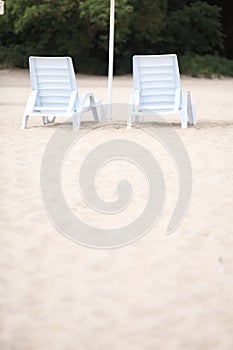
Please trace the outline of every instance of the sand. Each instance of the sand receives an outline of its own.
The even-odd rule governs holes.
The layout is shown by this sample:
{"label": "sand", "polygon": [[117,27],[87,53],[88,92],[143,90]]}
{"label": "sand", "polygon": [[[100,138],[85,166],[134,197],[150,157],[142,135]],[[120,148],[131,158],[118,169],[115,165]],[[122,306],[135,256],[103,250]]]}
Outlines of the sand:
{"label": "sand", "polygon": [[[182,87],[191,91],[197,110],[197,127],[181,130],[178,117],[173,117],[173,126],[186,148],[190,158],[193,174],[192,196],[188,212],[176,231],[169,235],[165,233],[177,193],[177,173],[162,149],[157,154],[162,166],[166,171],[167,199],[161,216],[156,225],[143,237],[132,244],[117,249],[101,250],[84,247],[71,241],[58,232],[49,219],[44,209],[40,191],[40,169],[42,157],[47,144],[60,126],[69,132],[72,124],[66,122],[44,127],[39,120],[29,120],[28,130],[19,130],[23,112],[30,90],[28,71],[14,70],[2,70],[0,74],[1,161],[0,202],[1,231],[0,280],[0,350],[101,350],[105,349],[144,350],[231,350],[233,346],[233,202],[233,79],[207,79],[182,77]],[[91,147],[108,140],[123,138],[140,142],[156,155],[157,147],[152,137],[146,137],[145,131],[135,128],[126,133],[125,125],[114,122],[106,127],[90,131],[86,139],[78,144],[79,158],[85,157]],[[113,217],[101,219],[95,215],[73,194],[74,168],[71,159],[64,174],[64,189],[71,207],[83,220],[96,225],[116,226],[120,222]],[[91,90],[97,98],[107,100],[107,81],[105,77],[91,77],[76,75],[80,94]],[[113,102],[127,103],[132,87],[132,76],[114,78]],[[113,178],[111,168],[106,170],[99,184],[104,199],[110,200],[114,193],[111,189],[117,176]],[[127,223],[130,217],[140,212],[143,201],[143,192],[138,191],[138,197],[127,215],[121,214],[121,224]],[[82,131],[94,125],[88,118],[81,125]],[[145,122],[145,129],[150,128],[153,122]],[[154,126],[161,129],[167,128],[166,124]],[[130,178],[133,171],[129,169]]]}

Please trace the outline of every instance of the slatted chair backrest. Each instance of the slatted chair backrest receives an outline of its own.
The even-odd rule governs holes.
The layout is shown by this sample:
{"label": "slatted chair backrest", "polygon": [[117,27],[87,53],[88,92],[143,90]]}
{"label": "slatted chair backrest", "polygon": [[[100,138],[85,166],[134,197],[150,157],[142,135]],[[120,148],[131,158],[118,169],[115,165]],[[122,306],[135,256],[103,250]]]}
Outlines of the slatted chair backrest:
{"label": "slatted chair backrest", "polygon": [[29,59],[30,79],[31,79],[32,90],[37,90],[38,92],[36,104],[37,107],[49,107],[50,112],[53,110],[50,108],[54,107],[54,112],[58,113],[62,113],[67,110],[68,105],[70,97],[72,91],[77,90],[75,75],[72,60],[70,57],[35,57],[31,56]]}
{"label": "slatted chair backrest", "polygon": [[176,54],[170,54],[168,55],[145,55],[147,56],[138,55],[133,57],[133,68],[134,90],[140,90],[140,106],[150,107],[159,111],[178,110],[180,101],[180,76],[177,58]]}

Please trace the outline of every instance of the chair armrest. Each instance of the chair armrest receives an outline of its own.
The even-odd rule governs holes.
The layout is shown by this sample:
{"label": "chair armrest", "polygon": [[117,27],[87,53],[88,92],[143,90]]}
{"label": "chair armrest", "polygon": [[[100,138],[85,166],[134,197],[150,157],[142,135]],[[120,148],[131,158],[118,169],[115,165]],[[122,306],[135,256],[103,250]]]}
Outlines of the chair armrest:
{"label": "chair armrest", "polygon": [[134,105],[139,106],[140,104],[140,90],[134,90]]}
{"label": "chair armrest", "polygon": [[[78,114],[80,114],[83,112],[85,112],[91,110],[93,113],[94,118],[96,122],[100,122],[96,107],[101,104],[97,104],[95,101],[94,96],[92,93],[87,93],[83,95],[82,96],[79,101],[77,111]],[[89,99],[89,103],[87,104],[86,105],[86,100]]]}
{"label": "chair armrest", "polygon": [[67,112],[70,113],[75,110],[77,99],[78,95],[78,91],[76,90],[75,90],[71,92],[71,94],[68,106]]}
{"label": "chair armrest", "polygon": [[175,109],[178,110],[182,107],[182,93],[181,89],[176,89],[175,94]]}
{"label": "chair armrest", "polygon": [[32,113],[34,109],[38,93],[38,90],[33,90],[30,94],[27,102],[26,105],[24,112],[24,115],[28,115]]}
{"label": "chair armrest", "polygon": [[[96,105],[93,93],[89,93],[91,92],[83,94],[79,101],[78,107],[78,111],[81,111],[86,108],[85,107],[96,106]],[[86,101],[89,97],[89,104],[86,106],[85,106],[86,102]]]}

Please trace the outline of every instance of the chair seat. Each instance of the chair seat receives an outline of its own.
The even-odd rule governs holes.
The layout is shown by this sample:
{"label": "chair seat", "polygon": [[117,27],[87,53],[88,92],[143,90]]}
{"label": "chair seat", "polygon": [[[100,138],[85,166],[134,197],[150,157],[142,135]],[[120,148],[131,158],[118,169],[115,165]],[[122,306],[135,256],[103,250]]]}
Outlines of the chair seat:
{"label": "chair seat", "polygon": [[36,111],[43,111],[41,112],[46,111],[67,111],[67,108],[63,107],[54,107],[56,106],[51,107],[45,106],[47,107],[39,107],[35,106],[34,109]]}
{"label": "chair seat", "polygon": [[150,111],[148,112],[155,111],[160,111],[164,113],[166,112],[169,113],[179,113],[179,109],[178,109],[172,105],[162,105],[156,104],[158,105],[149,105],[147,106],[143,105],[139,105],[138,110],[141,111]]}

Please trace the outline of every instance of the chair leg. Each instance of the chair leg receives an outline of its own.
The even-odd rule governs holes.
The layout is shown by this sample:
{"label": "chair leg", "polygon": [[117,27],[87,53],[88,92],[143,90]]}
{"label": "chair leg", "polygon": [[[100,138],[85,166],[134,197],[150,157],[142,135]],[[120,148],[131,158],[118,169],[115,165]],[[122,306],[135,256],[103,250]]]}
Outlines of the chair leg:
{"label": "chair leg", "polygon": [[23,118],[21,125],[20,129],[21,128],[22,129],[26,129],[29,116],[28,115],[24,115]]}
{"label": "chair leg", "polygon": [[182,121],[181,124],[182,129],[183,128],[187,128],[187,121]]}
{"label": "chair leg", "polygon": [[130,113],[128,114],[127,123],[127,128],[128,130],[131,129],[132,125],[132,114]]}
{"label": "chair leg", "polygon": [[47,125],[48,123],[48,117],[42,117],[42,121],[43,125]]}
{"label": "chair leg", "polygon": [[187,106],[188,92],[185,91],[183,94],[182,102],[182,106],[180,114],[181,116],[181,124],[182,128],[187,128]]}
{"label": "chair leg", "polygon": [[50,121],[48,117],[42,117],[42,121],[43,125],[45,125],[50,124],[55,122],[56,118],[57,117],[53,117]]}
{"label": "chair leg", "polygon": [[48,124],[54,123],[56,119],[56,117],[53,117],[50,121],[48,117]]}
{"label": "chair leg", "polygon": [[91,94],[90,99],[90,103],[91,109],[95,122],[99,122],[99,119],[96,106],[95,101],[93,96]]}
{"label": "chair leg", "polygon": [[99,118],[99,122],[106,122],[107,120],[106,108],[105,107],[102,103],[102,101],[100,105],[99,103],[97,106],[97,109],[99,109],[98,114]]}
{"label": "chair leg", "polygon": [[143,115],[141,114],[139,115],[135,115],[135,122],[138,123],[142,123],[143,119]]}
{"label": "chair leg", "polygon": [[91,108],[95,122],[97,122],[98,124],[99,120],[99,119],[96,106],[92,106]]}
{"label": "chair leg", "polygon": [[81,121],[81,112],[76,112],[78,113],[74,113],[72,118],[73,122],[73,131],[78,131],[80,127]]}
{"label": "chair leg", "polygon": [[133,116],[134,106],[132,102],[132,95],[131,98],[128,109],[127,125],[126,129],[127,127],[127,129],[131,129],[132,125],[132,120]]}
{"label": "chair leg", "polygon": [[192,104],[191,100],[191,96],[190,92],[188,92],[187,99],[187,115],[188,113],[189,124],[194,125],[196,125],[196,115],[195,106],[196,105]]}
{"label": "chair leg", "polygon": [[193,118],[193,124],[195,127],[196,123],[196,106],[193,104],[191,104],[192,108]]}

